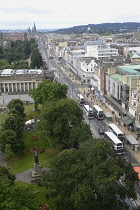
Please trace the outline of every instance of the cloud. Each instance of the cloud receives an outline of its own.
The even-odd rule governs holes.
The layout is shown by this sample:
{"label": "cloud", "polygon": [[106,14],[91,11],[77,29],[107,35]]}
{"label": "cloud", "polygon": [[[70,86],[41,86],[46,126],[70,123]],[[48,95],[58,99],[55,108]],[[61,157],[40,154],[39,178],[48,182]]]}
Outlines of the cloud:
{"label": "cloud", "polygon": [[134,21],[139,22],[140,18],[139,14],[140,2],[136,0],[120,0],[112,2],[111,0],[102,1],[88,0],[57,0],[26,0],[22,1],[16,0],[5,0],[1,2],[0,11],[0,28],[13,28],[11,27],[18,28],[27,28],[32,25],[35,21],[38,28],[59,28],[70,27],[76,25],[94,24],[106,22],[132,22]]}

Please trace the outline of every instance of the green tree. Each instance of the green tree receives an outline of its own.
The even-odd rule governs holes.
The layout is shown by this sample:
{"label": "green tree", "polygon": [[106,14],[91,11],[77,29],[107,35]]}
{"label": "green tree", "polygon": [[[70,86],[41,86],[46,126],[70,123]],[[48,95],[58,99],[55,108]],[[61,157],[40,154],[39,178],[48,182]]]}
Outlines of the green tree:
{"label": "green tree", "polygon": [[30,45],[30,49],[33,53],[33,50],[38,48],[38,47],[37,43],[31,43]]}
{"label": "green tree", "polygon": [[18,209],[25,210],[38,210],[39,208],[37,205],[36,197],[35,193],[31,192],[33,191],[27,187],[19,187],[15,186],[15,175],[11,174],[7,168],[0,165],[0,209],[9,210],[9,209],[14,210],[20,210]]}
{"label": "green tree", "polygon": [[25,210],[38,210],[39,208],[37,205],[36,197],[35,193],[31,192],[33,191],[26,187],[17,187],[5,176],[0,176],[0,209],[9,210],[9,209],[14,210],[20,210],[18,209]]}
{"label": "green tree", "polygon": [[7,168],[0,165],[0,177],[3,176],[7,178],[7,179],[11,181],[12,184],[14,184],[15,179],[15,175],[11,174]]}
{"label": "green tree", "polygon": [[18,111],[21,116],[24,117],[25,117],[24,110],[25,110],[23,102],[19,99],[12,99],[8,104],[7,106],[9,110],[13,109],[13,108]]}
{"label": "green tree", "polygon": [[32,53],[31,58],[31,67],[33,68],[37,68],[35,67],[40,68],[42,66],[43,66],[42,56],[41,55],[38,49],[39,48],[35,48]]}
{"label": "green tree", "polygon": [[63,99],[56,101],[51,101],[45,104],[44,105],[41,111],[40,116],[40,121],[37,125],[37,129],[41,138],[45,140],[46,142],[46,137],[50,139],[50,143],[49,141],[51,147],[55,147],[61,149],[75,147],[77,148],[80,142],[90,139],[92,135],[89,126],[85,125],[82,120],[83,120],[83,113],[82,111],[74,100],[66,98],[67,99]]}
{"label": "green tree", "polygon": [[4,123],[2,127],[3,130],[9,130],[7,129],[14,131],[16,134],[18,138],[22,138],[23,136],[24,121],[22,116],[15,114],[11,113],[7,115],[5,119]]}
{"label": "green tree", "polygon": [[55,82],[48,80],[43,80],[42,83],[40,83],[36,89],[32,89],[30,92],[30,95],[34,100],[37,105],[41,104],[42,105],[46,103],[47,101],[58,100],[62,98],[66,98],[67,96],[66,97],[67,91],[67,86],[65,85],[53,83]]}
{"label": "green tree", "polygon": [[[136,193],[134,188],[134,184],[138,179],[137,173],[133,169],[130,163],[121,157],[117,156],[115,151],[111,143],[102,139],[93,139],[92,141],[86,142],[82,144],[78,150],[74,149],[65,150],[58,155],[54,157],[51,163],[51,167],[50,174],[44,177],[42,184],[46,186],[48,191],[47,194],[47,198],[53,198],[56,202],[56,209],[79,210],[92,210],[94,209],[99,210],[103,209],[108,210],[128,209],[124,201],[127,198],[131,198],[136,199]],[[120,179],[122,182],[121,184]]]}
{"label": "green tree", "polygon": [[6,144],[10,144],[11,146],[12,151],[15,152],[21,151],[24,150],[24,143],[22,139],[18,137],[17,136],[16,132],[12,130],[5,129],[1,131],[0,136],[0,143],[1,149],[4,153],[6,146]]}
{"label": "green tree", "polygon": [[8,67],[9,66],[9,62],[6,60],[0,60],[0,69],[4,69]]}
{"label": "green tree", "polygon": [[29,41],[25,41],[25,42],[24,46],[23,51],[25,54],[25,55],[29,56],[31,52],[30,48],[30,44]]}
{"label": "green tree", "polygon": [[6,144],[4,154],[5,152],[5,160],[7,160],[7,161],[11,159],[14,155],[14,154],[11,148],[11,144]]}

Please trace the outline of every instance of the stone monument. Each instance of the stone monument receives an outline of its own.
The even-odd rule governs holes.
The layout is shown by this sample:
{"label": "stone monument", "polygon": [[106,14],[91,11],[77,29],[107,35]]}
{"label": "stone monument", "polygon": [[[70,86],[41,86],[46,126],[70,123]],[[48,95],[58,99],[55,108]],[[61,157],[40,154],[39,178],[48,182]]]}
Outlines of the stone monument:
{"label": "stone monument", "polygon": [[36,177],[40,177],[41,175],[41,166],[39,162],[37,152],[34,152],[34,170],[32,172],[32,177],[35,178]]}

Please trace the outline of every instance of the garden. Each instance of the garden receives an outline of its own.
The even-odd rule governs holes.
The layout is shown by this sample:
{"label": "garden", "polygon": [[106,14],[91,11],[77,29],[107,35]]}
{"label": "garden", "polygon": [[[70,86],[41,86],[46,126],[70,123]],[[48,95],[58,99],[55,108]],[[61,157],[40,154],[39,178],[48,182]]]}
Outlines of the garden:
{"label": "garden", "polygon": [[[47,144],[39,138],[36,132],[37,131],[29,131],[25,130],[24,133],[24,138],[25,150],[15,154],[13,158],[9,161],[8,162],[8,168],[10,168],[10,172],[13,174],[18,174],[23,172],[29,169],[34,167],[34,151],[38,151],[38,155],[39,163],[40,161],[42,167],[46,167],[49,168],[50,166],[50,161],[58,152],[57,150],[53,149],[47,147]],[[45,196],[46,191],[46,187],[41,187],[36,184],[28,184],[24,182],[18,181],[16,181],[16,185],[21,186],[29,186],[33,191],[34,192],[38,191],[41,192],[36,195],[38,201],[38,205],[42,203],[42,206],[40,206],[40,209],[45,209],[45,205],[47,210],[48,209],[46,204],[48,204],[52,210],[54,209],[53,201],[51,200],[48,201]],[[25,105],[25,111],[26,117],[25,121],[31,119],[33,115],[34,117],[38,117],[38,112],[33,112],[34,105]],[[1,122],[2,124],[4,117],[4,115],[2,115]]]}

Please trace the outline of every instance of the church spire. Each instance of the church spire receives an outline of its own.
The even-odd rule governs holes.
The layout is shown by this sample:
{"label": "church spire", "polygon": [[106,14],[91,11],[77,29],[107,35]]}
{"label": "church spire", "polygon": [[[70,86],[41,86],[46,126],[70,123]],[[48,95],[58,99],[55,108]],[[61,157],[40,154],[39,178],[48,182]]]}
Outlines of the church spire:
{"label": "church spire", "polygon": [[35,34],[37,32],[35,22],[32,28],[32,33]]}

